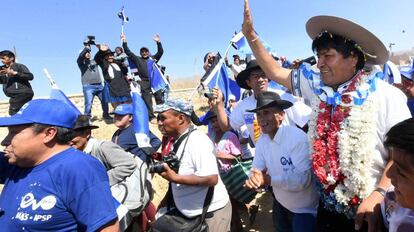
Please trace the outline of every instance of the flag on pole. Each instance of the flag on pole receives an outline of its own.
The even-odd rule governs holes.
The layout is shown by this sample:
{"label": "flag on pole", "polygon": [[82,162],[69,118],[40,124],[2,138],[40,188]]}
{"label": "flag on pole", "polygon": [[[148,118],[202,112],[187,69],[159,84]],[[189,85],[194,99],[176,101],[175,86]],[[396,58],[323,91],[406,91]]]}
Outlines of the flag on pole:
{"label": "flag on pole", "polygon": [[232,46],[236,49],[241,53],[246,54],[251,54],[253,53],[249,46],[248,42],[241,30],[240,32],[235,34],[231,40],[232,44]]}
{"label": "flag on pole", "polygon": [[143,148],[147,147],[151,147],[149,135],[148,111],[144,101],[141,96],[139,87],[134,85],[134,82],[131,82],[130,86],[131,88],[131,93],[133,108],[133,126],[138,147]]}
{"label": "flag on pole", "polygon": [[128,22],[129,22],[129,18],[125,15],[124,8],[124,7],[123,5],[121,9],[118,13],[118,17],[122,20],[122,25],[123,25]]}
{"label": "flag on pole", "polygon": [[[236,49],[241,53],[246,54],[251,54],[253,53],[249,46],[248,42],[241,30],[240,32],[236,33],[235,34],[231,40],[232,46]],[[267,51],[271,52],[271,48],[268,43],[261,39],[262,44],[263,44]],[[256,32],[257,36],[259,35]]]}
{"label": "flag on pole", "polygon": [[223,94],[224,98],[224,104],[226,108],[227,106],[230,93],[231,94],[232,94],[237,97],[240,98],[240,87],[232,80],[231,79],[226,66],[224,62],[224,59],[220,57],[220,53],[216,56],[220,58],[218,62],[215,66],[211,67],[211,71],[208,76],[206,76],[203,81],[202,79],[202,84],[210,89],[212,89],[216,87],[220,89],[220,90]]}
{"label": "flag on pole", "polygon": [[151,88],[153,93],[157,92],[159,90],[163,90],[169,88],[170,88],[169,84],[167,80],[154,60],[150,59],[148,59],[147,63],[149,78],[150,78]]}
{"label": "flag on pole", "polygon": [[43,70],[51,85],[50,99],[53,99],[60,100],[73,107],[75,111],[79,114],[81,114],[80,110],[76,107],[73,103],[64,93],[58,86],[54,81],[46,68],[43,69]]}

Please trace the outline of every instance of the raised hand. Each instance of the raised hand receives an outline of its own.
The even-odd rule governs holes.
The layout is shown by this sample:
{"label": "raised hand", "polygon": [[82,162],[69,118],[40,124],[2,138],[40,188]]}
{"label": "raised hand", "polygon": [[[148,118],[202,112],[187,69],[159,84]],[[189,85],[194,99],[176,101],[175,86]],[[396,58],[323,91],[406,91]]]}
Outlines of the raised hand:
{"label": "raised hand", "polygon": [[244,15],[242,27],[242,31],[245,37],[250,41],[256,38],[257,36],[254,30],[253,23],[253,21],[250,9],[248,0],[245,0],[244,3]]}
{"label": "raised hand", "polygon": [[156,33],[153,37],[153,40],[158,43],[159,42],[161,41],[160,36],[157,34]]}
{"label": "raised hand", "polygon": [[124,42],[122,43],[127,42],[126,37],[124,33],[121,33],[120,38],[121,38],[121,42]]}

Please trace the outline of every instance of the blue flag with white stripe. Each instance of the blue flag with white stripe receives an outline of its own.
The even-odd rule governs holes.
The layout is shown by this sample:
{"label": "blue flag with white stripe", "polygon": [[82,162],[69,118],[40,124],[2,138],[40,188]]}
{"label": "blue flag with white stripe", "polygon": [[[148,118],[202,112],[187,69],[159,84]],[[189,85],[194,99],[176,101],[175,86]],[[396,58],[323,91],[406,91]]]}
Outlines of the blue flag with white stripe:
{"label": "blue flag with white stripe", "polygon": [[141,96],[139,88],[135,86],[133,82],[131,82],[130,86],[131,90],[131,94],[133,107],[133,126],[138,147],[143,148],[147,147],[151,147],[149,135],[149,124],[148,111],[144,101]]}
{"label": "blue flag with white stripe", "polygon": [[400,71],[395,64],[390,61],[388,61],[384,64],[383,71],[383,75],[381,79],[391,84],[397,83],[401,83],[401,75]]}
{"label": "blue flag with white stripe", "polygon": [[70,100],[58,86],[53,79],[46,68],[43,69],[43,70],[51,85],[50,99],[54,99],[62,101],[69,105],[79,114],[81,114],[80,110],[74,105],[72,101],[70,101]]}
{"label": "blue flag with white stripe", "polygon": [[226,66],[222,57],[217,64],[213,67],[212,66],[212,70],[202,83],[203,85],[209,87],[207,88],[212,89],[216,87],[223,93],[224,99],[224,104],[226,108],[227,106],[230,93],[236,96],[236,100],[241,98],[240,97],[240,87],[232,80],[231,79]]}
{"label": "blue flag with white stripe", "polygon": [[[247,40],[241,30],[240,32],[235,34],[231,40],[232,44],[232,46],[236,49],[241,53],[246,54],[251,54],[253,53],[249,45]],[[260,40],[266,49],[267,51],[271,51],[271,48],[268,43],[261,39]],[[259,35],[256,32],[257,36]]]}
{"label": "blue flag with white stripe", "polygon": [[148,59],[147,63],[149,78],[150,78],[151,88],[153,93],[157,92],[159,90],[163,90],[169,88],[169,84],[168,82],[161,71],[158,66],[152,59]]}
{"label": "blue flag with white stripe", "polygon": [[118,11],[118,16],[122,21],[122,25],[126,24],[125,23],[129,22],[129,18],[125,15],[124,8],[124,7],[123,5],[121,9],[119,13]]}
{"label": "blue flag with white stripe", "polygon": [[80,114],[82,113],[80,111],[74,104],[64,93],[56,84],[53,84],[51,90],[50,95],[50,99],[53,99],[60,100],[73,107],[79,115]]}

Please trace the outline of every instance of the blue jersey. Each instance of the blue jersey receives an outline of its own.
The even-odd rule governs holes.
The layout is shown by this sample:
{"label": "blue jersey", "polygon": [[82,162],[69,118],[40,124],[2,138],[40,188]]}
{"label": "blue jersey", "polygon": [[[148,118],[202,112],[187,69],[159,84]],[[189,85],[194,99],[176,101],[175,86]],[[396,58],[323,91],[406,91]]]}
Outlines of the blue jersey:
{"label": "blue jersey", "polygon": [[69,148],[53,156],[37,166],[30,168],[23,168],[8,164],[4,156],[0,153],[0,179],[6,182],[0,197],[0,209],[4,212],[0,216],[0,231],[95,231],[117,217],[114,201],[110,191],[109,182],[105,169],[99,161],[91,156],[77,150]]}

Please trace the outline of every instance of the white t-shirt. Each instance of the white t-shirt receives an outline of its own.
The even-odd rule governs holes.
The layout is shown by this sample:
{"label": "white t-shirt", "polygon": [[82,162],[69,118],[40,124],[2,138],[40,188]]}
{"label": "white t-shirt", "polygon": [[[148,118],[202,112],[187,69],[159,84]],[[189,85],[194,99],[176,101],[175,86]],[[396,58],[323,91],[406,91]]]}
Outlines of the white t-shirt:
{"label": "white t-shirt", "polygon": [[235,76],[237,77],[240,72],[246,69],[246,64],[242,64],[238,65],[234,64],[231,64],[231,69],[234,75]]}
{"label": "white t-shirt", "polygon": [[[375,152],[373,155],[373,165],[371,169],[371,172],[374,178],[379,182],[385,166],[389,159],[387,150],[384,148],[383,143],[386,134],[392,126],[406,119],[411,118],[410,112],[407,106],[407,99],[403,92],[388,83],[381,80],[378,80],[375,92],[372,92],[369,97],[377,98],[376,101],[379,105],[378,106],[379,111],[376,120],[377,130]],[[312,82],[307,80],[303,72],[299,72],[299,77],[300,91],[303,97],[308,104],[313,97],[318,97],[314,94],[313,89]],[[351,81],[349,81],[339,86],[337,92],[341,93],[346,90]],[[293,82],[291,86],[296,86]],[[330,87],[326,86],[324,87],[328,88]]]}
{"label": "white t-shirt", "polygon": [[[214,188],[214,194],[208,210],[210,212],[224,207],[229,201],[229,197],[226,189],[219,175],[217,163],[214,153],[214,146],[209,137],[202,132],[195,129],[187,138],[183,140],[177,152],[178,158],[182,157],[178,173],[180,175],[192,175],[201,176],[218,175],[218,182]],[[208,186],[195,186],[171,183],[175,205],[185,216],[190,217],[201,215],[204,201],[208,190]],[[182,155],[185,143],[186,144],[184,153]]]}
{"label": "white t-shirt", "polygon": [[[257,122],[256,113],[246,112],[247,110],[251,110],[256,108],[257,101],[254,94],[239,102],[229,117],[230,125],[234,130],[238,130],[244,125],[246,125],[250,135],[251,139],[255,142],[255,132],[257,136],[257,130],[260,130]],[[268,89],[268,91],[276,92],[280,95],[281,99],[289,101],[295,104],[289,108],[284,110],[287,116],[283,122],[284,125],[293,125],[297,124],[302,127],[307,122],[310,113],[310,109],[304,109],[304,107],[309,108],[300,101],[296,100],[294,96],[281,90],[273,89]],[[257,124],[256,131],[255,130],[254,124]]]}
{"label": "white t-shirt", "polygon": [[291,212],[298,213],[311,213],[316,215],[318,205],[319,197],[316,191],[311,172],[311,163],[308,144],[306,134],[301,130],[296,127],[290,126],[281,126],[272,140],[267,134],[262,134],[256,145],[256,153],[253,162],[252,167],[261,170],[267,169],[267,174],[271,176],[271,183],[276,200]]}

